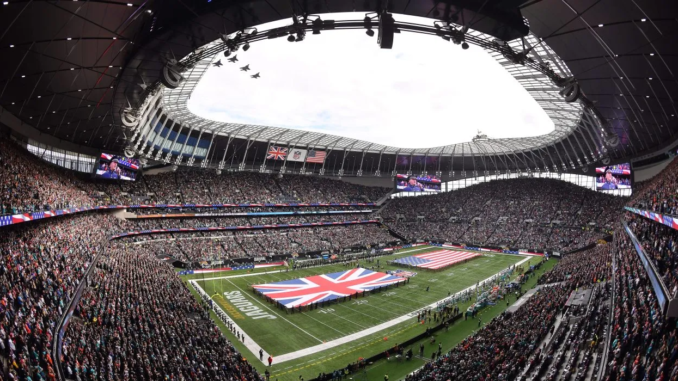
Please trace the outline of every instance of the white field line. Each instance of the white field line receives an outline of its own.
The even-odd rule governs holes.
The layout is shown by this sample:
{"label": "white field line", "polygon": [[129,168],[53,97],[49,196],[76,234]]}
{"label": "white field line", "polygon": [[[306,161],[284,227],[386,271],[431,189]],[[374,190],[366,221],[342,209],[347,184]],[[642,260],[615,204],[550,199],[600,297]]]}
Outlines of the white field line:
{"label": "white field line", "polygon": [[[255,297],[251,297],[249,298],[253,300],[274,314],[287,322],[296,328],[310,336],[316,340],[320,342],[322,342],[322,340],[314,336],[297,325],[288,320],[272,309],[268,306],[263,303]],[[241,291],[243,295],[248,295],[248,293],[244,290],[229,280],[227,281],[230,283]]]}
{"label": "white field line", "polygon": [[[285,272],[289,273],[294,274],[294,272],[288,272],[284,270],[277,270],[269,272],[268,271],[255,273],[244,274],[225,276],[220,277],[204,278],[201,277],[197,278],[192,278],[192,280],[201,281],[215,280],[222,279],[234,278],[254,276],[268,275],[278,273],[285,273]],[[429,246],[424,247],[418,247],[399,252],[397,255],[406,254],[426,249],[431,249],[435,247]],[[201,274],[193,274],[194,276]],[[313,266],[316,267],[323,267],[321,266]]]}
{"label": "white field line", "polygon": [[[351,342],[401,323],[411,319],[410,312],[397,318],[391,320],[355,333],[314,346],[277,356],[275,360],[278,364],[323,351],[347,343]],[[439,302],[449,298],[447,297],[422,308],[435,308]],[[533,258],[528,256],[514,265],[519,266]],[[456,293],[455,296],[477,287],[473,285]],[[481,283],[491,280],[496,274],[480,282]]]}
{"label": "white field line", "polygon": [[[245,338],[244,343],[245,347],[249,349],[252,354],[256,357],[258,353],[259,349],[263,349],[235,322],[236,321],[229,316],[212,298],[211,296],[206,293],[198,283],[194,280],[190,280],[189,283],[197,290],[199,294],[204,294],[208,296],[218,308],[222,311],[236,331],[240,332]],[[265,352],[263,359],[268,359],[268,353]],[[263,364],[265,360],[262,360]],[[228,324],[225,325],[228,326]]]}
{"label": "white field line", "polygon": [[[244,344],[256,358],[260,348],[265,352],[261,360],[265,365],[269,354],[269,353],[252,339],[230,316],[226,314],[229,318],[229,320],[234,327],[245,337]],[[255,298],[248,298],[253,300],[261,305],[280,318],[284,320],[299,330],[305,333],[317,341],[322,342],[321,340],[304,330],[304,329],[293,323],[265,305]],[[191,284],[197,289],[199,289],[199,293],[207,294],[198,284],[195,280],[190,280]],[[241,291],[243,296],[248,294],[229,280],[230,283]],[[214,300],[213,302],[221,309],[221,307]],[[207,295],[211,298],[211,296]]]}

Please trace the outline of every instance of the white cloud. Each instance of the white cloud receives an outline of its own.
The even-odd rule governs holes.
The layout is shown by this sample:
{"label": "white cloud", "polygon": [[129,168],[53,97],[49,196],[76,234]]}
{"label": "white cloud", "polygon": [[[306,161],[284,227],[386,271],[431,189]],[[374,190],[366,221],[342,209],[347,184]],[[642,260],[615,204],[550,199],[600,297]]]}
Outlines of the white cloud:
{"label": "white cloud", "polygon": [[[229,63],[222,54],[214,60],[221,59],[225,66],[209,68],[194,91],[188,105],[190,110],[205,118],[226,122],[284,127],[329,133],[403,148],[422,148],[468,141],[480,130],[493,138],[538,136],[554,130],[553,122],[520,84],[485,51],[473,45],[467,50],[439,38],[411,33],[396,34],[393,50],[379,49],[375,37],[369,38],[363,30],[325,31],[320,35],[307,35],[305,41],[292,43],[282,38],[253,43],[249,51],[237,51],[239,63]],[[432,20],[395,15],[396,20],[430,24]],[[358,13],[347,16],[331,15],[323,18],[350,19],[362,18]],[[251,72],[241,72],[238,67],[250,64]],[[250,74],[261,72],[261,79],[251,79]],[[284,25],[290,21],[286,20],[272,24]]]}

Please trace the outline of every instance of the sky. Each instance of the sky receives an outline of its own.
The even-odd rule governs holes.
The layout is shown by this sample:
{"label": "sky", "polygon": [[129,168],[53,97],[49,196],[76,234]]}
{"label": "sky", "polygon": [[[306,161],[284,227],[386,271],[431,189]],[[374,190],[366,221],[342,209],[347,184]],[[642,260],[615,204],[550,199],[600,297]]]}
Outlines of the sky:
{"label": "sky", "polygon": [[[335,30],[316,35],[308,33],[304,41],[290,43],[284,37],[253,43],[247,52],[237,51],[238,63],[231,63],[221,54],[213,59],[222,61],[223,67],[210,67],[194,91],[188,103],[189,110],[202,117],[216,121],[282,127],[326,133],[402,148],[425,148],[469,141],[480,131],[492,138],[539,136],[554,130],[553,122],[523,87],[485,51],[473,45],[467,50],[437,37],[404,32],[395,35],[393,49],[379,49],[376,36],[368,37],[363,30]],[[434,20],[394,14],[397,21],[431,24]],[[323,19],[362,19],[362,14],[345,14],[323,15]],[[263,25],[258,30],[289,24],[290,19]],[[249,64],[251,71],[243,72],[238,68]],[[249,78],[254,73],[260,73],[261,79]]]}

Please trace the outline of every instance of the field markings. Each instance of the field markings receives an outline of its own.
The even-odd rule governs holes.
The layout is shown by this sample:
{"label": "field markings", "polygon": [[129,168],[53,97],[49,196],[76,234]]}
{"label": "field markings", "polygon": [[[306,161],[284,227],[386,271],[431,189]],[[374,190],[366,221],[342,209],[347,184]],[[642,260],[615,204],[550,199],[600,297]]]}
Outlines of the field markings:
{"label": "field markings", "polygon": [[[412,318],[412,311],[401,316],[372,327],[329,341],[324,342],[277,313],[256,298],[250,298],[271,312],[296,328],[322,343],[318,345],[277,356],[275,359],[276,364],[289,361],[332,348],[361,339],[365,338],[365,336],[373,334],[404,322]],[[227,278],[238,278],[248,276],[257,276],[268,275],[275,273],[286,272],[282,269],[281,271],[235,275],[225,277],[205,278],[204,281],[211,280],[225,279],[244,294],[248,294],[243,289]],[[229,319],[237,330],[239,330],[246,338],[244,345],[257,357],[258,350],[263,348],[259,345],[241,328],[231,319]],[[381,339],[371,342],[359,342],[350,350],[338,352],[338,355],[327,359],[320,362],[325,362],[381,341]],[[203,291],[198,282],[203,281],[202,277],[189,280],[193,285]],[[448,296],[418,310],[425,308],[434,308],[439,303],[449,298]],[[519,266],[528,261],[533,257],[524,255],[524,259],[514,264],[514,266]],[[475,284],[454,294],[458,295],[474,288]],[[494,274],[481,282],[484,282],[492,279],[497,274]],[[264,359],[268,357],[268,353],[265,351]],[[421,250],[425,248],[418,248],[410,251]],[[405,296],[401,294],[395,297],[398,298]],[[382,311],[383,308],[372,306]],[[287,373],[299,370],[299,368],[294,370],[286,372]],[[406,291],[402,294],[408,294],[411,292]],[[409,252],[401,252],[400,254],[406,254]],[[314,358],[308,362],[315,361]],[[392,332],[386,332],[388,335]],[[317,365],[318,362],[312,365]],[[431,249],[427,247],[424,249]],[[343,306],[352,309],[347,306]]]}
{"label": "field markings", "polygon": [[[253,297],[249,298],[253,300],[273,313],[274,314],[290,324],[296,328],[310,336],[316,340],[322,343],[323,341],[308,332],[297,325],[293,323],[260,301],[259,299],[255,297]],[[233,286],[237,288],[244,294],[248,294],[247,292],[229,280],[227,281],[233,285]]]}
{"label": "field markings", "polygon": [[[190,280],[200,281],[217,280],[222,279],[235,278],[255,276],[266,275],[271,275],[277,273],[289,272],[285,270],[277,270],[275,271],[269,271],[254,273],[250,273],[218,277],[206,278],[199,277],[195,278],[195,277]],[[430,246],[426,246],[424,247],[418,247],[410,249],[393,254],[387,254],[390,255],[403,255],[422,250],[429,250],[434,248]],[[321,266],[315,266],[310,268],[326,266],[325,264]],[[292,274],[295,274],[293,269],[293,271],[288,271]],[[305,269],[296,270],[296,271],[305,270]],[[193,274],[196,275],[201,275],[199,274]]]}
{"label": "field markings", "polygon": [[[232,319],[231,320],[229,314],[229,320],[236,330],[240,332],[245,338],[244,342],[242,342],[248,349],[253,354],[257,354],[260,349],[264,351],[264,355],[260,361],[266,365],[265,359],[268,359],[269,353],[259,345]],[[282,316],[258,300],[258,298],[249,298],[267,309],[280,318],[292,325],[300,331],[305,333],[321,343],[324,342]],[[198,283],[196,280],[190,280],[191,284],[196,288],[206,294],[206,293]],[[249,294],[229,280],[226,280],[242,292],[243,296]],[[258,358],[256,355],[253,357]],[[278,362],[276,358],[276,364]]]}
{"label": "field markings", "polygon": [[[276,363],[280,363],[292,360],[316,353],[351,342],[386,329],[411,319],[410,313],[401,316],[385,322],[343,337],[328,341],[318,345],[306,348],[285,354],[276,357]],[[420,309],[435,308],[441,302],[450,297],[446,297]],[[527,256],[522,260],[514,264],[517,267],[533,258],[531,256]],[[477,286],[473,285],[456,293],[455,296],[473,289]],[[478,283],[488,282],[498,274],[495,274]]]}

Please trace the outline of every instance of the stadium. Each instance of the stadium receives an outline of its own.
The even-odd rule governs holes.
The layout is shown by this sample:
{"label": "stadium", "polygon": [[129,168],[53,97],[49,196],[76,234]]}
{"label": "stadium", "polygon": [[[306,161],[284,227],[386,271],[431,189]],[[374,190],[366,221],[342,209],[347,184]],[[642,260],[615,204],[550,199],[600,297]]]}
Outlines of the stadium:
{"label": "stadium", "polygon": [[119,2],[114,0],[60,1],[5,0],[0,8],[0,88],[0,380],[28,381],[169,380],[279,381],[338,380],[609,381],[678,380],[678,159],[678,82],[678,2],[621,0],[268,1],[196,0]]}

